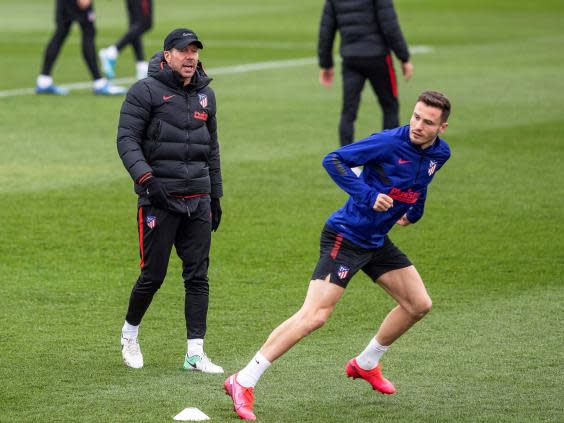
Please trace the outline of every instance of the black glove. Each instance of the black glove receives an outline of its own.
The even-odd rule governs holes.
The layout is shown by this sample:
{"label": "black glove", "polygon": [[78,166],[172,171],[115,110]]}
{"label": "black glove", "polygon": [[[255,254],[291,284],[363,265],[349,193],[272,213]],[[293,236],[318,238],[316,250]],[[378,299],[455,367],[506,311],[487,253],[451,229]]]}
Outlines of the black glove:
{"label": "black glove", "polygon": [[166,189],[164,187],[155,177],[151,176],[144,181],[142,185],[146,192],[151,205],[157,208],[164,209],[168,209],[168,201]]}
{"label": "black glove", "polygon": [[219,198],[211,198],[211,219],[212,231],[216,231],[218,228],[221,220],[222,212],[222,211]]}

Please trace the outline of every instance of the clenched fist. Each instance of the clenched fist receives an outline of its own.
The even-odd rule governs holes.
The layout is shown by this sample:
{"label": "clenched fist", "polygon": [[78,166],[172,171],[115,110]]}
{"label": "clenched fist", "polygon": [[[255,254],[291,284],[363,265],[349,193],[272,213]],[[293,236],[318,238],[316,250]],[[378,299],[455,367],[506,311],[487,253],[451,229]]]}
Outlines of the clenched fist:
{"label": "clenched fist", "polygon": [[389,208],[393,207],[393,199],[387,195],[382,193],[380,193],[377,197],[372,209],[378,212],[384,212],[388,210]]}

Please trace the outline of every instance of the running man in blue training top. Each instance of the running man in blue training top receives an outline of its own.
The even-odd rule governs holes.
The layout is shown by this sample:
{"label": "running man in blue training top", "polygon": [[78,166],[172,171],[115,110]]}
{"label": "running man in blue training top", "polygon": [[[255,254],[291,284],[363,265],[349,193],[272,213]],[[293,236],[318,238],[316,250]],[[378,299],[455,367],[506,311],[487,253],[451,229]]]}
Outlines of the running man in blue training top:
{"label": "running man in blue training top", "polygon": [[[253,410],[254,387],[267,368],[303,338],[324,325],[354,274],[362,270],[396,300],[398,304],[385,318],[376,334],[362,353],[348,362],[345,369],[347,376],[366,380],[374,389],[385,394],[395,394],[395,386],[381,374],[380,359],[389,346],[430,311],[432,303],[420,275],[406,256],[392,242],[386,235],[395,224],[406,226],[416,222],[422,217],[428,186],[437,172],[450,157],[449,145],[438,136],[448,128],[447,122],[451,107],[448,98],[439,92],[425,91],[418,97],[409,125],[376,133],[365,139],[341,148],[327,155],[323,161],[324,167],[337,184],[351,196],[345,205],[330,216],[321,235],[319,260],[313,274],[304,303],[300,310],[276,328],[245,368],[225,380],[224,388],[233,401],[236,413],[244,420],[256,420]],[[365,166],[358,178],[351,168]]]}

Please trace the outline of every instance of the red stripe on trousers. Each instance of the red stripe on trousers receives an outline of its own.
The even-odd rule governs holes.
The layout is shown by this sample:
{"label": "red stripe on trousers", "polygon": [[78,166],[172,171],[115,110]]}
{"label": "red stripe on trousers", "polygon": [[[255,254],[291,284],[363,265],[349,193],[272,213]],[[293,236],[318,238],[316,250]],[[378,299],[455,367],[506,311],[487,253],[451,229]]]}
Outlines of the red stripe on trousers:
{"label": "red stripe on trousers", "polygon": [[149,0],[141,0],[142,12],[145,17],[148,17],[150,13],[150,11]]}
{"label": "red stripe on trousers", "polygon": [[391,54],[386,55],[386,62],[388,66],[389,78],[390,76],[391,85],[393,96],[397,98],[398,94],[397,83],[395,71],[393,65]]}
{"label": "red stripe on trousers", "polygon": [[143,268],[144,264],[144,254],[143,233],[143,212],[141,206],[139,209],[138,219],[139,229],[139,242],[140,256],[141,258],[140,263],[140,267]]}
{"label": "red stripe on trousers", "polygon": [[332,259],[336,259],[338,253],[340,249],[343,238],[342,235],[337,235],[332,249],[330,255]]}

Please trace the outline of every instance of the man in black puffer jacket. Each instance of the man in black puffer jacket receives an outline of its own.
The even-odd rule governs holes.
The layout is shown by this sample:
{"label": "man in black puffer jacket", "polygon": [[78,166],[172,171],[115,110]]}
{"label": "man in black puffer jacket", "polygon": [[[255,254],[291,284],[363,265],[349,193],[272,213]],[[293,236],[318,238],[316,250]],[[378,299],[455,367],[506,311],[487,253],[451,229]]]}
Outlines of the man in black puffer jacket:
{"label": "man in black puffer jacket", "polygon": [[336,32],[339,31],[341,40],[340,53],[342,57],[343,99],[339,130],[340,142],[342,146],[352,143],[354,135],[354,125],[365,80],[369,80],[381,106],[383,113],[383,129],[399,127],[399,108],[396,77],[390,52],[391,50],[401,62],[402,73],[407,81],[411,78],[413,71],[408,48],[400,28],[392,0],[325,0],[320,27],[318,47],[318,54],[320,69],[320,83],[328,87],[332,84],[334,76],[332,50]]}
{"label": "man in black puffer jacket", "polygon": [[176,29],[165,38],[163,51],[154,55],[149,66],[149,77],[139,81],[131,87],[121,109],[117,140],[119,154],[134,183],[135,191],[138,195],[138,223],[141,264],[141,273],[132,290],[122,333],[122,356],[126,365],[133,368],[142,368],[143,358],[137,340],[139,325],[155,294],[165,277],[173,244],[182,261],[185,290],[185,313],[188,342],[184,368],[209,373],[222,373],[224,369],[212,363],[203,350],[203,340],[205,336],[209,294],[208,269],[211,232],[217,230],[221,217],[220,198],[223,194],[216,120],[216,104],[214,92],[209,86],[211,79],[207,77],[199,60],[199,50],[204,47],[194,32],[188,29]]}

